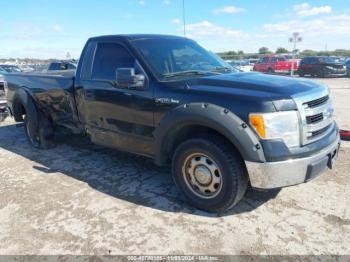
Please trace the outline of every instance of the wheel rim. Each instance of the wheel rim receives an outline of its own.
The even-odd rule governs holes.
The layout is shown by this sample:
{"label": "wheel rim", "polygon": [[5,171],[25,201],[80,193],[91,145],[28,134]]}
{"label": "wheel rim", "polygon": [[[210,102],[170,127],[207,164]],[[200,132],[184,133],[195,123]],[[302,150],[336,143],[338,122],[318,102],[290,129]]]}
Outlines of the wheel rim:
{"label": "wheel rim", "polygon": [[217,164],[209,157],[203,154],[198,153],[192,154],[186,158],[183,165],[182,170],[183,177],[188,188],[196,195],[202,198],[210,199],[216,197],[220,192],[222,188],[222,177],[221,172]]}
{"label": "wheel rim", "polygon": [[29,141],[34,147],[38,147],[40,144],[40,139],[38,135],[36,134],[34,137],[31,133],[29,129],[28,122],[26,121],[28,121],[25,117],[25,131]]}

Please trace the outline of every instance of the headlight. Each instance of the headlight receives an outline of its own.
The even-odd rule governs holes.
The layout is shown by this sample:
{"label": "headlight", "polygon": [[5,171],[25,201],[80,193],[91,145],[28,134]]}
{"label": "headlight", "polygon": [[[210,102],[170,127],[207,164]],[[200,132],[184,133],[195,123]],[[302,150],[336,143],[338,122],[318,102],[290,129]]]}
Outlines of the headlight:
{"label": "headlight", "polygon": [[300,146],[300,141],[299,120],[297,111],[284,111],[286,112],[266,113],[253,113],[249,115],[250,126],[251,125],[260,137],[262,139],[281,139],[285,142],[288,147],[295,147]]}

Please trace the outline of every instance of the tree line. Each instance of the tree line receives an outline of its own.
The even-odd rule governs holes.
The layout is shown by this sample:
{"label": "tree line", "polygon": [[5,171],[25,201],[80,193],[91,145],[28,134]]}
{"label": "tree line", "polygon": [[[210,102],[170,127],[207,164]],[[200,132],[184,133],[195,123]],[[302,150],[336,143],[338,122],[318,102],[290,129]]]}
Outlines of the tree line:
{"label": "tree line", "polygon": [[272,51],[267,47],[260,47],[257,53],[245,53],[241,50],[237,51],[231,51],[218,53],[219,56],[224,59],[241,59],[254,58],[258,58],[262,56],[275,53],[276,54],[289,54],[294,52],[298,58],[302,58],[308,56],[331,56],[350,57],[350,50],[342,49],[337,49],[333,51],[327,51],[303,50],[304,51],[295,50],[291,51],[283,47],[278,47],[274,52]]}

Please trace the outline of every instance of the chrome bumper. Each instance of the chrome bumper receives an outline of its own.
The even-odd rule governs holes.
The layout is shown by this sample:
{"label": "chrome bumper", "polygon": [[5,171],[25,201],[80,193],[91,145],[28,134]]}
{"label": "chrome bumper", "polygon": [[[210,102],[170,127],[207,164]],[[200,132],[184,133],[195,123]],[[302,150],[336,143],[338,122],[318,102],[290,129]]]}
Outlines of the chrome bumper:
{"label": "chrome bumper", "polygon": [[306,182],[316,177],[327,169],[332,169],[336,161],[340,144],[340,138],[338,134],[337,139],[330,145],[314,155],[308,157],[275,162],[268,162],[262,163],[245,161],[252,187],[263,189],[268,189],[284,187],[298,184]]}

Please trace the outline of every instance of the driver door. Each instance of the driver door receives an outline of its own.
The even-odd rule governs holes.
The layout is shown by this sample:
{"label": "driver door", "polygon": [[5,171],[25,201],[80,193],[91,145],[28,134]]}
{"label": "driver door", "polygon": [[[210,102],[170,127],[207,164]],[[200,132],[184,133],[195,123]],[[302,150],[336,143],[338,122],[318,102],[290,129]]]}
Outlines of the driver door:
{"label": "driver door", "polygon": [[[107,146],[114,147],[128,151],[145,155],[151,155],[153,139],[152,133],[154,129],[153,115],[154,109],[154,101],[151,87],[146,74],[130,51],[122,43],[114,42],[96,44],[90,76],[86,79],[82,79],[82,98],[79,107],[80,115],[93,142]],[[132,89],[120,86],[116,83],[116,72],[118,68],[134,68],[138,74],[144,74],[146,79],[143,89]]]}

